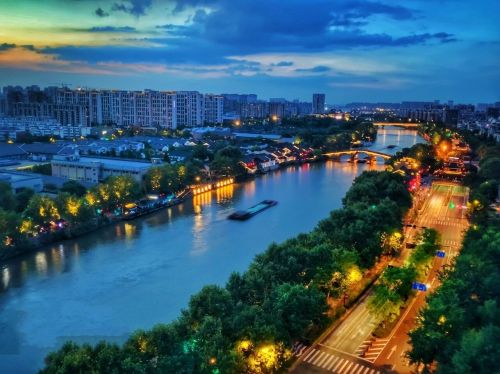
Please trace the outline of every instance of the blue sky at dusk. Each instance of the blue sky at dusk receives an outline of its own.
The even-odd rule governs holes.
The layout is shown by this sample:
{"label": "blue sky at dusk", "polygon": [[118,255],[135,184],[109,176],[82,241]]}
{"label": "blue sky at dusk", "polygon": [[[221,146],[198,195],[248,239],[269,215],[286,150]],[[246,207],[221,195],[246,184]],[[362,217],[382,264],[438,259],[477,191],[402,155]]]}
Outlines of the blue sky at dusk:
{"label": "blue sky at dusk", "polygon": [[192,90],[220,93],[257,93],[261,98],[278,97],[310,99],[312,92],[325,92],[329,103],[344,103],[353,101],[452,100],[459,102],[491,102],[500,100],[500,28],[498,22],[500,4],[499,0],[410,0],[406,1],[296,0],[171,0],[1,0],[0,8],[0,84],[39,85],[43,86],[63,83],[94,88]]}

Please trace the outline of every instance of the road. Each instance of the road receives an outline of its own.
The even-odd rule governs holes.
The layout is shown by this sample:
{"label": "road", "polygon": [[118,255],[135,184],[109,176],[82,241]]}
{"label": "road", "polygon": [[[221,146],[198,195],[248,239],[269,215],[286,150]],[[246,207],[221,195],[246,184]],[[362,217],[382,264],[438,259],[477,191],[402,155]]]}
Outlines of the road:
{"label": "road", "polygon": [[[417,219],[417,226],[435,228],[441,235],[441,244],[446,256],[442,259],[436,257],[427,278],[427,283],[430,287],[431,291],[439,285],[437,275],[444,265],[449,265],[460,249],[463,233],[468,227],[468,222],[465,216],[465,208],[468,197],[468,188],[449,182],[433,183],[430,195]],[[382,349],[374,362],[377,367],[387,369],[391,372],[402,373],[409,373],[416,369],[409,367],[404,353],[410,349],[408,342],[408,332],[415,327],[415,320],[419,310],[425,305],[426,292],[420,292],[405,311],[402,317],[389,336],[387,343]]]}
{"label": "road", "polygon": [[[425,293],[420,292],[411,302],[390,334],[385,339],[374,339],[371,334],[380,321],[368,311],[367,304],[369,293],[351,310],[344,320],[317,343],[304,352],[292,369],[291,373],[316,373],[371,374],[385,372],[410,373],[411,369],[405,359],[405,352],[409,349],[407,333],[415,326],[415,318],[418,312],[425,302]],[[460,246],[462,235],[468,224],[465,215],[465,207],[468,197],[468,189],[457,184],[446,182],[441,182],[433,184],[414,222],[417,227],[408,229],[406,233],[408,241],[413,241],[418,230],[423,227],[434,228],[440,232],[442,248],[445,252],[445,259],[435,257],[433,265],[428,275],[427,282],[431,290],[437,286],[437,274],[443,265],[450,263],[453,257],[457,255]],[[411,250],[405,250],[400,257],[404,260],[409,254]]]}

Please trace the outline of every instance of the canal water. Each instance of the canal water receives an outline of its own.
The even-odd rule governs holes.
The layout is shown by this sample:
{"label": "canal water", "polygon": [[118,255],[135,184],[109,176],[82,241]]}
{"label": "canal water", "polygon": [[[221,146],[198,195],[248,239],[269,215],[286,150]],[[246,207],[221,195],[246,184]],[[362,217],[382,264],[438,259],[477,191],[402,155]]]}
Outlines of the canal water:
{"label": "canal water", "polygon": [[[168,322],[176,318],[187,305],[190,296],[207,284],[224,285],[232,271],[245,271],[256,254],[265,250],[272,241],[280,242],[301,232],[308,232],[333,209],[340,207],[342,198],[356,176],[366,169],[382,169],[384,165],[355,164],[329,161],[325,163],[303,165],[276,171],[248,182],[200,195],[185,203],[133,221],[119,223],[83,237],[53,245],[0,265],[0,373],[33,373],[43,365],[43,357],[67,340],[95,343],[102,339],[122,343],[131,332],[137,329],[147,329],[160,322]],[[390,153],[422,141],[415,131],[392,128],[380,129],[372,149]],[[244,222],[227,220],[227,216],[237,209],[245,209],[265,199],[273,199],[279,202],[277,206],[267,210]],[[398,148],[387,149],[392,144]]]}

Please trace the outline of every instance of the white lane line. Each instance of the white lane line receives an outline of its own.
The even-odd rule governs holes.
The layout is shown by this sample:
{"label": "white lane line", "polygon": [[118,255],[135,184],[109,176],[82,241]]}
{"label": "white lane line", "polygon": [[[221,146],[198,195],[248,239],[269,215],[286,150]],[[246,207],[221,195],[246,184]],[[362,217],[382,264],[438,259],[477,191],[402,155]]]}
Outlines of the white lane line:
{"label": "white lane line", "polygon": [[329,365],[327,368],[327,370],[331,371],[331,370],[335,364],[339,359],[340,358],[336,356],[332,356],[334,357],[334,359]]}
{"label": "white lane line", "polygon": [[318,350],[314,355],[310,357],[308,361],[311,363],[315,362],[316,359],[318,355],[324,353]]}
{"label": "white lane line", "polygon": [[314,348],[312,348],[310,352],[309,351],[305,357],[304,356],[304,361],[307,361],[311,355],[315,352],[316,352],[316,349]]}
{"label": "white lane line", "polygon": [[334,358],[334,356],[330,355],[328,355],[327,359],[323,362],[321,366],[326,369],[331,362]]}
{"label": "white lane line", "polygon": [[346,367],[345,368],[343,372],[343,373],[347,374],[349,373],[352,366],[353,366],[354,362],[349,361],[349,365]]}
{"label": "white lane line", "polygon": [[339,373],[343,373],[342,372],[344,368],[350,361],[346,360],[344,364],[338,369]]}
{"label": "white lane line", "polygon": [[323,361],[327,359],[329,355],[325,352],[322,352],[323,354],[315,360],[315,365],[321,367],[322,367]]}
{"label": "white lane line", "polygon": [[309,362],[312,362],[315,358],[317,356],[322,352],[319,350],[318,350],[306,360]]}
{"label": "white lane line", "polygon": [[358,364],[356,364],[355,370],[351,373],[354,374],[359,374],[360,370],[364,367],[362,365]]}
{"label": "white lane line", "polygon": [[337,372],[340,367],[344,361],[344,360],[345,359],[341,358],[340,359],[336,365],[333,370],[335,372]]}

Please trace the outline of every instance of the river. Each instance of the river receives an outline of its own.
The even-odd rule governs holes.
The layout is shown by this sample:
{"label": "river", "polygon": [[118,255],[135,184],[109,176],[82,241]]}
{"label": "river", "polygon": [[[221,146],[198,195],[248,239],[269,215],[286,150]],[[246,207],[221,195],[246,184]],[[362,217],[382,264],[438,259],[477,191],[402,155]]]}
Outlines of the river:
{"label": "river", "polygon": [[[33,373],[43,365],[43,357],[67,340],[94,343],[102,339],[121,343],[135,329],[147,329],[160,322],[168,322],[176,318],[187,305],[190,296],[207,284],[224,285],[232,271],[245,271],[256,254],[265,250],[272,241],[280,242],[301,232],[308,232],[333,209],[340,207],[342,198],[356,176],[366,169],[382,170],[383,166],[329,161],[325,163],[310,164],[282,169],[247,182],[197,196],[185,203],[133,221],[118,223],[77,239],[55,244],[9,261],[0,265],[0,373]],[[423,141],[414,131],[394,128],[379,129],[378,137],[371,149],[390,153]],[[278,205],[244,222],[226,220],[227,216],[236,209],[244,209],[264,199],[274,199],[280,201]],[[397,148],[387,149],[393,143]]]}

